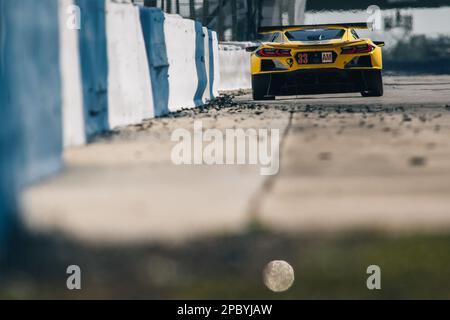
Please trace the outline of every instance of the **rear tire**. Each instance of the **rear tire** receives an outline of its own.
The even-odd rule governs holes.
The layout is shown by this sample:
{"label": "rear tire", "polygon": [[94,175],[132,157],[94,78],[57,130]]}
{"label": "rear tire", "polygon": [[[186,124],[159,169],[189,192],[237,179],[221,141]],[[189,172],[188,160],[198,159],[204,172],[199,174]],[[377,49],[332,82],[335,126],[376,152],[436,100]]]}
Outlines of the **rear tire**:
{"label": "rear tire", "polygon": [[361,92],[362,97],[379,97],[383,96],[384,92],[382,74],[381,75],[381,70],[371,70],[363,73],[365,88],[367,88],[367,90]]}
{"label": "rear tire", "polygon": [[253,75],[252,78],[253,100],[275,100],[275,96],[272,96],[268,95],[270,84],[270,75]]}

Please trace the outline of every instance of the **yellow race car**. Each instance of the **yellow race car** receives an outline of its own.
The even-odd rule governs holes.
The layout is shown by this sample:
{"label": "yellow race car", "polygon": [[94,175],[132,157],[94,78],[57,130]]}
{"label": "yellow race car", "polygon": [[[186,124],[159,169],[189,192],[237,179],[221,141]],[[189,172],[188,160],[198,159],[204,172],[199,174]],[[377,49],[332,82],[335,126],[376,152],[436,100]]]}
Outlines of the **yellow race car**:
{"label": "yellow race car", "polygon": [[365,97],[378,97],[383,95],[382,64],[382,48],[385,43],[360,38],[355,30],[369,28],[368,23],[345,23],[341,24],[331,24],[292,26],[262,27],[259,32],[270,36],[270,42],[264,42],[259,46],[246,48],[251,53],[251,65],[253,96],[254,100],[271,100],[278,96],[310,94],[359,92]]}

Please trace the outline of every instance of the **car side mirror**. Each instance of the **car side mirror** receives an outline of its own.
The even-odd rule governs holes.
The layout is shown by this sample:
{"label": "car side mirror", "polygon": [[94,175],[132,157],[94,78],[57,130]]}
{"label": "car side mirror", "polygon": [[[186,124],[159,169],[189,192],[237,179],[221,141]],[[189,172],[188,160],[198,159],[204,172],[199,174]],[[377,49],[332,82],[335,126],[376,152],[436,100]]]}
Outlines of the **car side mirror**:
{"label": "car side mirror", "polygon": [[385,46],[385,42],[383,41],[374,41],[374,44],[380,47],[384,47]]}
{"label": "car side mirror", "polygon": [[250,52],[251,53],[255,51],[260,47],[258,46],[249,46],[251,47],[247,47],[245,48],[246,52]]}

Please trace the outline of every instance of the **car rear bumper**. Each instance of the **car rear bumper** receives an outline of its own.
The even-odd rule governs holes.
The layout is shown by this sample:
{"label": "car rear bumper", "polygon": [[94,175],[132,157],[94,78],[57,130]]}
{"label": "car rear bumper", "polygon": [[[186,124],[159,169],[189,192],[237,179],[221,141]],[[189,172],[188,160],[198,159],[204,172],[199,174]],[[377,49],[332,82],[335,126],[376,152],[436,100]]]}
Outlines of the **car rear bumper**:
{"label": "car rear bumper", "polygon": [[260,78],[257,80],[267,82],[268,90],[268,95],[278,96],[285,95],[308,94],[335,93],[361,92],[367,90],[366,74],[369,72],[375,72],[378,70],[354,70],[332,69],[316,69],[312,70],[300,70],[289,72],[281,72],[261,74],[257,74],[252,77]]}

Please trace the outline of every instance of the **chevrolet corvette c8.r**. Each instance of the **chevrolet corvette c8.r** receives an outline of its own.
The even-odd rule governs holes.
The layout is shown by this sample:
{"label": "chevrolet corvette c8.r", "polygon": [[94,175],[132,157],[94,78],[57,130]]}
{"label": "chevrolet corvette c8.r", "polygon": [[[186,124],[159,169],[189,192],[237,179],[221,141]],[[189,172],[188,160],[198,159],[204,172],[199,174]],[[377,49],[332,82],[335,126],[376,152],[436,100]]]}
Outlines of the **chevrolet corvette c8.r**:
{"label": "chevrolet corvette c8.r", "polygon": [[382,64],[382,48],[385,43],[360,38],[356,29],[369,29],[368,23],[345,23],[341,24],[332,24],[289,26],[261,27],[259,32],[270,36],[270,42],[264,42],[258,46],[246,48],[251,53],[251,65],[253,96],[254,100],[269,100],[279,96],[310,94],[359,92],[366,97],[378,97],[383,95]]}

